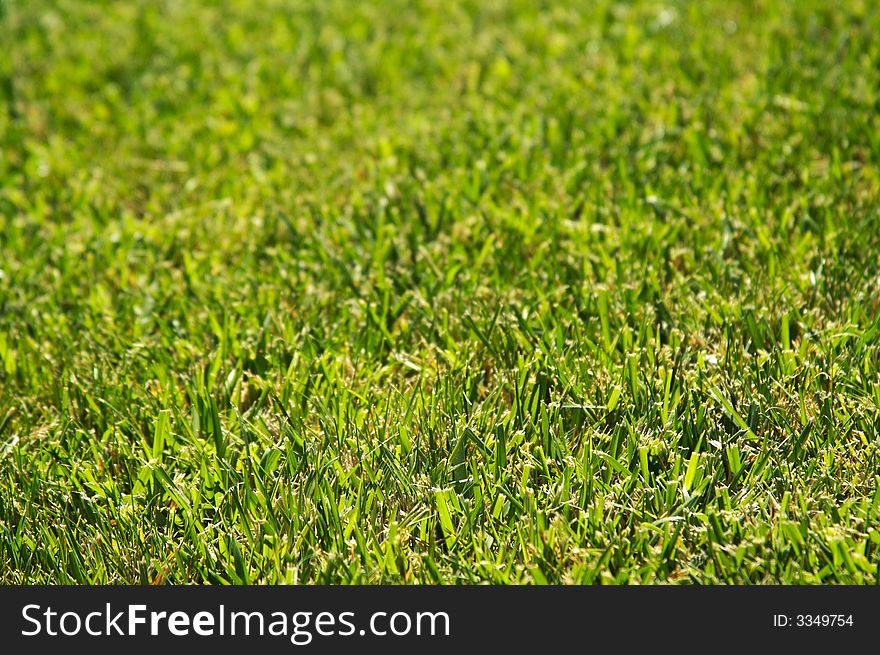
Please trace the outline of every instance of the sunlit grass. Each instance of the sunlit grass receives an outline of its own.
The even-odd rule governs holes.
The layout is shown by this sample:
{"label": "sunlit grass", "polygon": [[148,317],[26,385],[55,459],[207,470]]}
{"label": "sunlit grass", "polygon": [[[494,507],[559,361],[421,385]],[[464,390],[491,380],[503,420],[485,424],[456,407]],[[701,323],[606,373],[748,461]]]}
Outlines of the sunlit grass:
{"label": "sunlit grass", "polygon": [[0,1],[0,582],[122,582],[865,583],[880,580],[880,323],[880,13],[872,2],[614,2],[358,1]]}

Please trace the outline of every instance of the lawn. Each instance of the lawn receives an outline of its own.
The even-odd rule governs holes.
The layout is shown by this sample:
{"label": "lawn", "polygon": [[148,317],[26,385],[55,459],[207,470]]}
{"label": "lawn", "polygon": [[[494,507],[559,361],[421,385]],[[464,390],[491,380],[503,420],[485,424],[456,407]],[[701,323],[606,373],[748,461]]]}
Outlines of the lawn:
{"label": "lawn", "polygon": [[641,1],[298,0],[150,1],[0,0],[0,583],[875,583],[880,577],[880,8],[868,0]]}

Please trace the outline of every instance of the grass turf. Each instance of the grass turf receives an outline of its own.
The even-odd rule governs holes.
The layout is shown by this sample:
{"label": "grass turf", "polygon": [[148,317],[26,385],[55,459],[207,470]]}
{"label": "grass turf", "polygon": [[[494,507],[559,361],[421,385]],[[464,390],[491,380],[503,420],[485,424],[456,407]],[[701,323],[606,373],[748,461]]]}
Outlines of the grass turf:
{"label": "grass turf", "polygon": [[872,2],[574,2],[352,1],[100,2],[3,0],[0,62],[0,583],[126,582],[867,583],[880,579],[880,431],[880,168],[880,12]]}

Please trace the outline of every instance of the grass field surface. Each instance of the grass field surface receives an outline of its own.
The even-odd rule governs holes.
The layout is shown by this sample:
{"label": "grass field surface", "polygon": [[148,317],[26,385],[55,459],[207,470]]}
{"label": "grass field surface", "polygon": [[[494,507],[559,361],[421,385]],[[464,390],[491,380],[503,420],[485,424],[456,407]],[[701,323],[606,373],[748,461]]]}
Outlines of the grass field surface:
{"label": "grass field surface", "polygon": [[880,575],[880,5],[867,1],[631,2],[394,0],[109,2],[1,0],[0,30],[0,583],[874,583]]}

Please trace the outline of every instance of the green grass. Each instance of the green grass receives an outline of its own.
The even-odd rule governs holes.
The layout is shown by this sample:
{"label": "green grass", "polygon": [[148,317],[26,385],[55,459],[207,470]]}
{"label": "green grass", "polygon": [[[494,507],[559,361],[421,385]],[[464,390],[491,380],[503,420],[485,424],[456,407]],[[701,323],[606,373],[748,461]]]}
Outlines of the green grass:
{"label": "green grass", "polygon": [[116,2],[1,0],[0,33],[0,583],[360,582],[491,583],[875,583],[880,572],[880,9],[873,1],[630,2],[389,0]]}

